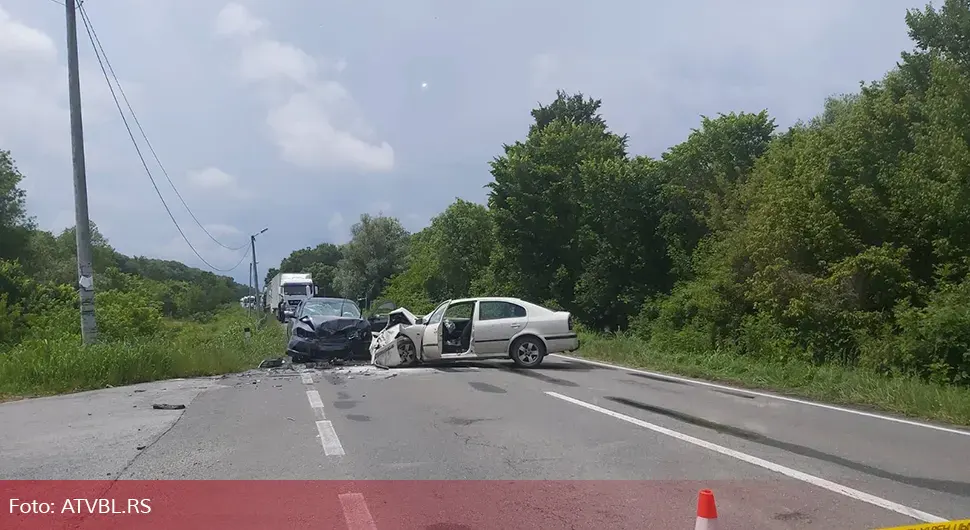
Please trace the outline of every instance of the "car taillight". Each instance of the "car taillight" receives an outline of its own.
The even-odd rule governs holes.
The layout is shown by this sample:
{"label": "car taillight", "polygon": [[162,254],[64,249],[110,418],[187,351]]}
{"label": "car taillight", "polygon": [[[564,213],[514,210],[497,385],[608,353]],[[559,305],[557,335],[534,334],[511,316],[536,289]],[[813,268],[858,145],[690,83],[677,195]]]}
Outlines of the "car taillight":
{"label": "car taillight", "polygon": [[567,319],[568,330],[572,331],[573,329],[573,324],[572,317],[570,314]]}

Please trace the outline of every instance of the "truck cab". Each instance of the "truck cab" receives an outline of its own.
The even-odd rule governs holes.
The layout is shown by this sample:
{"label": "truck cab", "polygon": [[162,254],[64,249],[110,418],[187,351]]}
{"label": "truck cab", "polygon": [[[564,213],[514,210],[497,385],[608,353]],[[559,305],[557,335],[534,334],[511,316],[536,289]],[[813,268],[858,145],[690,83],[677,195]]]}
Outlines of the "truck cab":
{"label": "truck cab", "polygon": [[298,282],[287,282],[281,284],[281,296],[283,303],[284,321],[286,317],[285,312],[293,313],[302,302],[314,294],[312,282],[308,283]]}
{"label": "truck cab", "polygon": [[297,308],[303,301],[315,294],[315,289],[312,279],[312,275],[308,273],[279,273],[271,279],[267,289],[266,305],[267,309],[274,312],[279,321],[284,322]]}

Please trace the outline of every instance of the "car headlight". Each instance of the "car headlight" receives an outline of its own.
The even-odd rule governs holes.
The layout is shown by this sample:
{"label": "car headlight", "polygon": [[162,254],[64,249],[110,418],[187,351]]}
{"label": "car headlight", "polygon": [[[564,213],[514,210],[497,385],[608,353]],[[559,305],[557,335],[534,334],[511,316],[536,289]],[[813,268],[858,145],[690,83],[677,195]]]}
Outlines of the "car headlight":
{"label": "car headlight", "polygon": [[311,335],[310,332],[302,328],[296,328],[295,333],[297,337],[306,338],[310,338]]}

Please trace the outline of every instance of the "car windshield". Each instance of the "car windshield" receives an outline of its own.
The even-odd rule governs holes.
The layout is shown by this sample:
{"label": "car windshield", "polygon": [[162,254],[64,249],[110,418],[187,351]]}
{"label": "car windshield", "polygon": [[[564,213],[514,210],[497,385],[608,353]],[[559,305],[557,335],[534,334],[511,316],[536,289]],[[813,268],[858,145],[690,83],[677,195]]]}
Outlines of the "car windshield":
{"label": "car windshield", "polygon": [[330,316],[354,318],[360,318],[360,311],[355,303],[346,299],[315,298],[306,301],[303,310],[304,316]]}
{"label": "car windshield", "polygon": [[308,291],[307,285],[303,284],[297,285],[283,285],[283,291],[284,295],[306,295]]}

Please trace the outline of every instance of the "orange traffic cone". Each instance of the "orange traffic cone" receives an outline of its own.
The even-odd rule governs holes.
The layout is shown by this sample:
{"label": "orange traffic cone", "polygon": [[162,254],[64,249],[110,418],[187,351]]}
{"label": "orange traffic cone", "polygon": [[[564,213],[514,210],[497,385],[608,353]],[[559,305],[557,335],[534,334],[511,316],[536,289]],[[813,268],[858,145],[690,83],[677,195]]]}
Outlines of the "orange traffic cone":
{"label": "orange traffic cone", "polygon": [[697,511],[697,517],[695,525],[695,530],[715,530],[718,528],[717,521],[717,513],[714,496],[712,491],[708,489],[704,489],[699,492]]}

